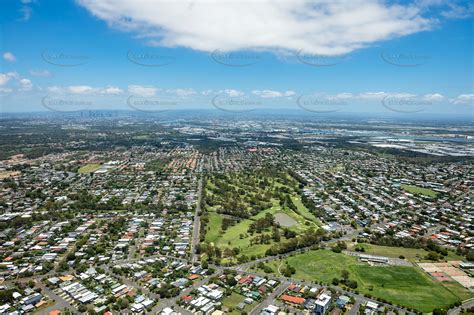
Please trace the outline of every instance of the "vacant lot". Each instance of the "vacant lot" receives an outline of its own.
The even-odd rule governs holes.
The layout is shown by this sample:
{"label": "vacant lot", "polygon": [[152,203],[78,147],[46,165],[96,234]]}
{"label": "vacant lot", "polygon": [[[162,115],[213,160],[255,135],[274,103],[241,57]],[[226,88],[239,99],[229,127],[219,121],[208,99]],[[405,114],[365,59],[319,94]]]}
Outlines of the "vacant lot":
{"label": "vacant lot", "polygon": [[100,168],[100,164],[95,164],[96,163],[92,164],[88,164],[82,167],[77,171],[80,173],[84,173],[82,174],[90,173],[94,172]]}
{"label": "vacant lot", "polygon": [[382,298],[393,303],[416,309],[423,312],[429,312],[436,308],[447,307],[452,303],[473,295],[466,290],[450,284],[446,286],[432,279],[417,267],[403,267],[399,266],[373,267],[361,263],[354,257],[338,254],[328,250],[319,250],[297,255],[281,261],[275,261],[268,264],[276,273],[287,262],[296,269],[295,278],[313,281],[321,281],[330,284],[333,278],[340,278],[342,269],[350,272],[350,279],[357,281],[358,286],[357,290],[362,293],[366,293],[376,297]]}

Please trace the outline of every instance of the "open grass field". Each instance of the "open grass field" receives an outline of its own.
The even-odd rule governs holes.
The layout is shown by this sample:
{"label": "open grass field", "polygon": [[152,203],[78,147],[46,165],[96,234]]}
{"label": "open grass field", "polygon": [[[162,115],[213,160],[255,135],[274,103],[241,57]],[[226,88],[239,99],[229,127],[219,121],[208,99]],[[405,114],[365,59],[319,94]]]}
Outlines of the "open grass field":
{"label": "open grass field", "polygon": [[[393,303],[416,309],[425,312],[429,312],[436,308],[441,308],[448,307],[451,303],[462,300],[440,283],[432,279],[416,267],[395,266],[385,267],[357,266],[351,266],[350,270],[354,275],[360,285],[360,291],[364,293],[369,293],[376,297],[383,298]],[[374,288],[370,291],[371,286]]]}
{"label": "open grass field", "polygon": [[434,198],[437,197],[438,193],[430,189],[411,185],[402,184],[400,187],[404,190],[410,193],[415,194],[420,194]]}
{"label": "open grass field", "polygon": [[[359,243],[357,246],[365,249],[365,253],[368,254],[399,258],[399,256],[404,256],[408,260],[412,262],[425,261],[426,254],[427,256],[429,252],[423,249],[411,248],[396,247],[384,246],[369,244]],[[447,256],[444,258],[447,260],[462,260],[462,257],[450,251],[449,251]],[[348,250],[354,250],[356,245],[352,242],[347,242]]]}
{"label": "open grass field", "polygon": [[349,270],[351,279],[357,281],[359,292],[385,299],[393,303],[416,309],[423,312],[429,312],[436,308],[443,308],[459,300],[464,300],[474,295],[461,287],[453,283],[446,286],[436,281],[416,267],[389,266],[375,267],[361,263],[354,257],[335,253],[328,250],[319,250],[297,255],[288,258],[283,261],[274,261],[268,264],[278,275],[278,268],[287,262],[296,269],[295,278],[311,281],[321,281],[330,284],[333,278],[340,278],[341,270]]}
{"label": "open grass field", "polygon": [[99,169],[101,165],[99,164],[88,164],[86,165],[81,167],[78,171],[80,173],[85,174],[94,172]]}

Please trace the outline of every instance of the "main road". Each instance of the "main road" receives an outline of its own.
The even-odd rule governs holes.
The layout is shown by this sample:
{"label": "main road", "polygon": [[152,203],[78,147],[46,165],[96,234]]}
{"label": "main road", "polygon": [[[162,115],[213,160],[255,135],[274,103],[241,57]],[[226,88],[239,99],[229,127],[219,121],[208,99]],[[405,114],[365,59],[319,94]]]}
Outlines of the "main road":
{"label": "main road", "polygon": [[191,259],[192,263],[197,262],[198,255],[197,254],[197,249],[196,249],[199,243],[200,237],[200,217],[201,207],[202,195],[203,181],[202,174],[199,179],[198,186],[198,198],[194,216],[194,220],[193,231],[191,247]]}

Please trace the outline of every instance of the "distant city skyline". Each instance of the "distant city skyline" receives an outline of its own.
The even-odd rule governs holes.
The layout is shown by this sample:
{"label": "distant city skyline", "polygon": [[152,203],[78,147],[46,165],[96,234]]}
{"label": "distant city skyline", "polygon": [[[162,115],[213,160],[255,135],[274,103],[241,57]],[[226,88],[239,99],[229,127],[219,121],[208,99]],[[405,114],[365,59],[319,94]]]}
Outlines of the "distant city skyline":
{"label": "distant city skyline", "polygon": [[128,109],[154,112],[191,108],[214,108],[237,113],[255,109],[292,108],[318,114],[334,112],[397,112],[409,114],[421,112],[472,115],[474,106],[473,51],[472,30],[474,5],[468,1],[409,1],[393,2],[371,1],[360,2],[282,1],[231,2],[193,1],[172,2],[166,1],[51,1],[2,1],[2,26],[0,86],[1,112],[54,111],[69,111],[89,109]]}

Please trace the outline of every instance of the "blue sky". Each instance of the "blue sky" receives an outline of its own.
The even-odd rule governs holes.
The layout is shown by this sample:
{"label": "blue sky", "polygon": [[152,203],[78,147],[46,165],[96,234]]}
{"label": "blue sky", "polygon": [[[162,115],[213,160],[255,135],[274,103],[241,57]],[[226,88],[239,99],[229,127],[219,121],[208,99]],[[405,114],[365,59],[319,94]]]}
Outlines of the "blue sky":
{"label": "blue sky", "polygon": [[59,0],[8,0],[0,2],[0,16],[2,23],[0,94],[3,112],[92,109],[139,109],[155,111],[171,108],[217,108],[239,111],[255,108],[296,108],[318,113],[337,111],[383,112],[392,111],[472,114],[474,94],[473,61],[473,5],[467,1],[420,0],[416,1],[313,2],[297,0],[240,2],[191,0],[187,1]]}

